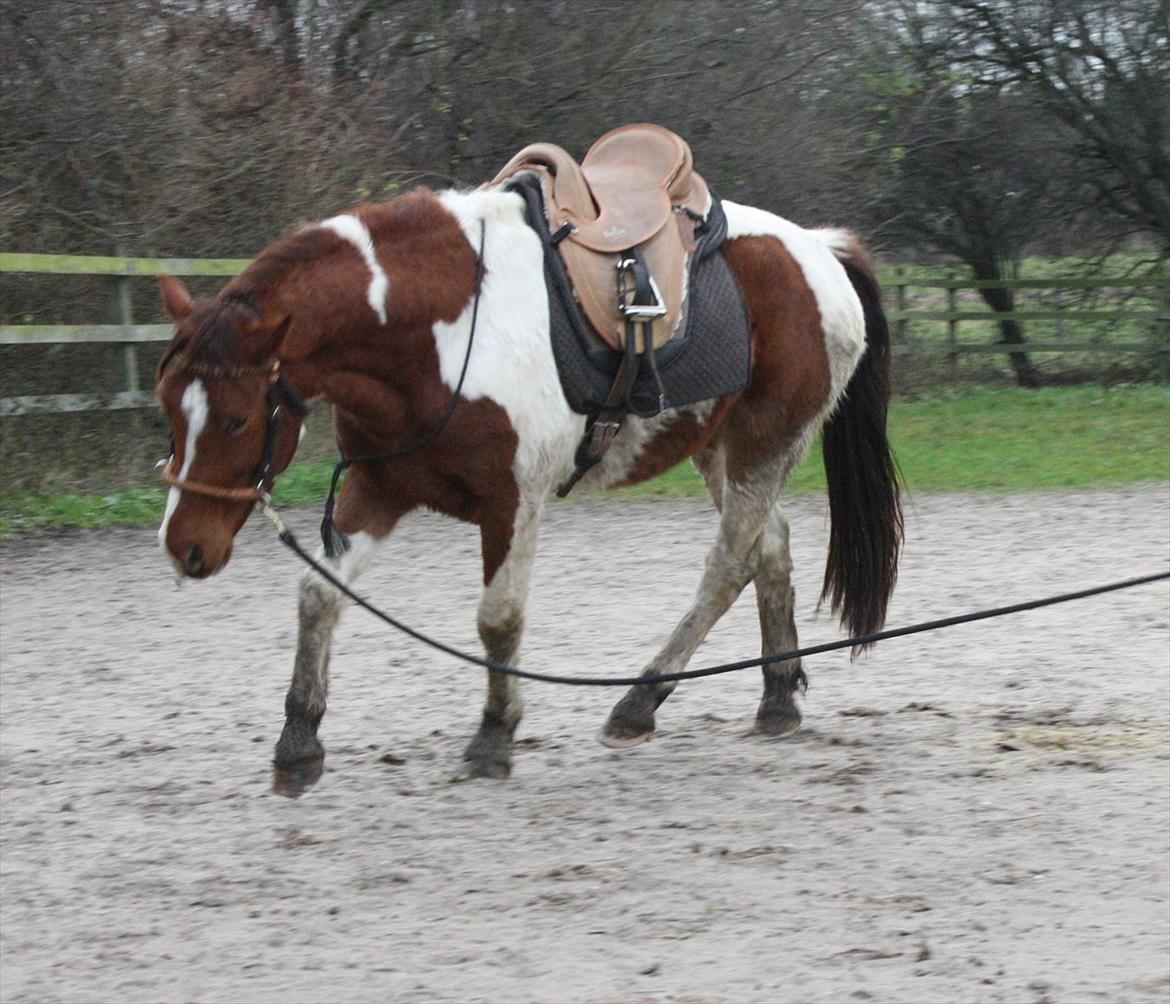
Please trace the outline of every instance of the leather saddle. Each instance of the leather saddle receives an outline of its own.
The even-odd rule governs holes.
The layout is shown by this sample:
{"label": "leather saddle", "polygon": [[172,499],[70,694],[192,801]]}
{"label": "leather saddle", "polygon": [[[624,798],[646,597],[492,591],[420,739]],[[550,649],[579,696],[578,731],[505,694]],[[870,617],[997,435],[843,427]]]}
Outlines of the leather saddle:
{"label": "leather saddle", "polygon": [[706,182],[693,170],[690,146],[673,132],[653,124],[631,124],[609,131],[593,144],[580,164],[559,146],[541,141],[521,149],[488,185],[493,188],[524,172],[539,177],[553,243],[558,247],[583,314],[600,337],[615,350],[640,354],[664,344],[679,330],[686,293],[687,255],[695,249],[694,224],[706,215],[711,202]]}

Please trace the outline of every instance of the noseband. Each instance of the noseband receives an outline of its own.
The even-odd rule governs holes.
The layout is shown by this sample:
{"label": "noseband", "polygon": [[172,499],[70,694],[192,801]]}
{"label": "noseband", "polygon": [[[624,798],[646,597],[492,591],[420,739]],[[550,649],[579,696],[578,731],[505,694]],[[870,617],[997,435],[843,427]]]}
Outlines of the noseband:
{"label": "noseband", "polygon": [[250,487],[232,488],[213,485],[179,478],[174,471],[174,453],[161,472],[162,480],[173,488],[224,501],[268,503],[270,494],[267,486],[280,430],[283,424],[285,405],[281,400],[282,394],[289,407],[298,417],[302,418],[309,412],[303,398],[280,371],[281,361],[277,358],[270,363],[257,366],[224,367],[180,357],[177,369],[209,379],[227,379],[263,375],[268,377],[267,400],[270,412],[262,453]]}

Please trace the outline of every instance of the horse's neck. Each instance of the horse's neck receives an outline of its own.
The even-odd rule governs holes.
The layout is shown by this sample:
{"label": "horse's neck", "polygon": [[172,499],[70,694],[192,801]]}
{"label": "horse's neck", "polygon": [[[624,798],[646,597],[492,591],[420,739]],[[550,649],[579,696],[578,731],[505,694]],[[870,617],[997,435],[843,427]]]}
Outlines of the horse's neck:
{"label": "horse's neck", "polygon": [[[415,398],[428,395],[433,388],[418,385],[418,363],[436,351],[434,325],[440,321],[454,322],[474,298],[477,272],[476,253],[455,216],[431,193],[417,192],[380,206],[370,206],[333,218],[294,238],[301,251],[313,256],[311,264],[287,271],[274,286],[274,297],[294,319],[285,355],[300,369],[310,392],[356,413],[380,419],[389,412],[415,411]],[[373,233],[383,236],[375,249]]]}

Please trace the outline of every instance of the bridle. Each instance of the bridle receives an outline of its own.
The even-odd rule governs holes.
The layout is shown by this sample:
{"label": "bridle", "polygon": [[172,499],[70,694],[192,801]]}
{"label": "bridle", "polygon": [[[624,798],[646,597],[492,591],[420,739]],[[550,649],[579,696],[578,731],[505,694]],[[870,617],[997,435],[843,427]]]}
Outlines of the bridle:
{"label": "bridle", "polygon": [[[247,376],[266,375],[269,380],[267,395],[271,412],[263,451],[251,488],[227,488],[181,479],[173,472],[174,450],[162,469],[162,479],[171,487],[224,501],[261,503],[270,513],[271,496],[267,485],[278,435],[284,416],[279,394],[283,393],[293,411],[302,419],[309,411],[303,398],[281,372],[280,358],[259,365],[229,367],[191,359],[187,354],[177,357],[176,369],[211,379],[228,379]],[[409,454],[426,446],[446,428],[459,402],[473,348],[485,273],[484,251],[487,225],[481,220],[474,295],[467,347],[458,381],[446,408],[436,425],[421,437],[404,445],[380,452],[341,458],[335,466],[325,504],[321,530],[325,552],[330,558],[349,548],[349,541],[333,524],[333,511],[340,478],[344,471],[355,463],[385,460]]]}
{"label": "bridle", "polygon": [[281,371],[281,360],[277,358],[268,363],[252,366],[222,366],[181,356],[178,360],[176,369],[208,379],[232,379],[250,376],[268,376],[267,400],[270,411],[263,449],[250,487],[229,488],[180,478],[174,471],[174,451],[161,470],[162,481],[173,488],[224,501],[266,503],[270,501],[269,481],[273,461],[286,406],[302,419],[309,411],[303,398]]}

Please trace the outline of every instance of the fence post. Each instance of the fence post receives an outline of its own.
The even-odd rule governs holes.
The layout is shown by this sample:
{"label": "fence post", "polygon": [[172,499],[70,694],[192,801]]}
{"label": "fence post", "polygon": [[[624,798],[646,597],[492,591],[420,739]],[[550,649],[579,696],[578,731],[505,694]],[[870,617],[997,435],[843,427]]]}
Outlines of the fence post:
{"label": "fence post", "polygon": [[959,322],[953,316],[957,309],[957,289],[954,283],[955,278],[954,274],[948,271],[946,278],[948,283],[946,290],[947,308],[947,342],[948,348],[947,359],[953,370],[958,360],[957,341],[957,331]]}
{"label": "fence post", "polygon": [[[133,322],[132,303],[130,287],[130,280],[128,276],[116,276],[115,281],[115,310],[117,323],[121,324],[128,340]],[[124,343],[123,350],[126,389],[131,392],[137,392],[141,389],[140,384],[137,346],[135,342],[129,340]]]}
{"label": "fence post", "polygon": [[1161,287],[1160,317],[1154,322],[1155,339],[1160,335],[1159,343],[1162,349],[1163,373],[1164,381],[1170,385],[1170,270],[1164,263],[1159,270],[1159,276]]}
{"label": "fence post", "polygon": [[[136,409],[127,417],[132,439],[128,452],[130,468],[125,474],[132,477],[134,472],[141,471],[149,461],[146,448],[146,422],[141,409]],[[130,281],[129,275],[114,276],[113,305],[113,320],[121,326],[125,337],[129,340],[134,322]],[[125,389],[131,392],[140,392],[138,347],[135,342],[127,340],[122,349]]]}
{"label": "fence post", "polygon": [[908,302],[907,293],[907,285],[904,279],[904,270],[899,266],[895,271],[896,280],[895,289],[895,304],[899,315],[895,328],[895,343],[905,344],[908,336],[908,323],[905,317]]}

